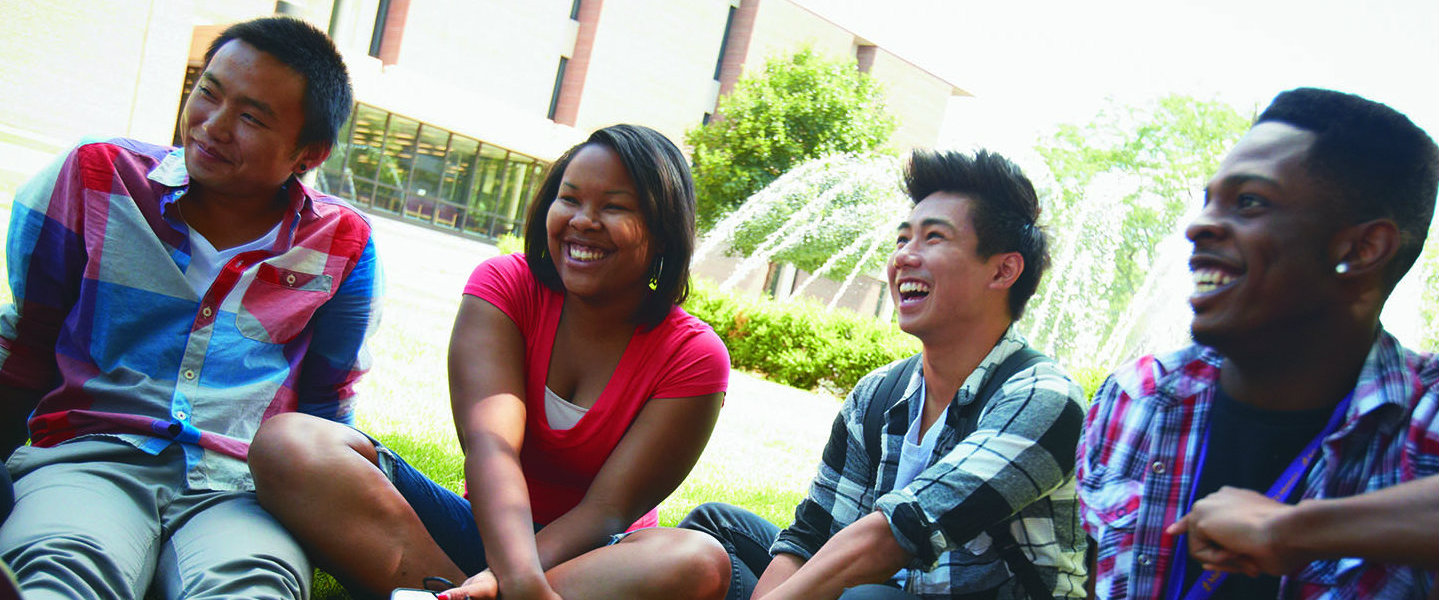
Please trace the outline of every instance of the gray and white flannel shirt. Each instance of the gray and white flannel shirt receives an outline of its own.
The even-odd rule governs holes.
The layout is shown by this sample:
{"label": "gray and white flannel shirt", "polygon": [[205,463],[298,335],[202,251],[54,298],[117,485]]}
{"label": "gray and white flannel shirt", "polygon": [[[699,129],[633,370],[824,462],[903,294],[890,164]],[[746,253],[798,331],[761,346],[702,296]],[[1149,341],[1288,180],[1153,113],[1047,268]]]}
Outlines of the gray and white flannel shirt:
{"label": "gray and white flannel shirt", "polygon": [[[842,405],[808,495],[796,509],[795,523],[780,533],[770,551],[809,558],[837,532],[874,510],[882,511],[899,543],[913,555],[905,589],[925,599],[949,598],[993,589],[997,599],[1025,598],[1022,586],[1001,559],[984,530],[1018,512],[1009,530],[1056,598],[1084,598],[1086,538],[1080,524],[1074,477],[1074,457],[1084,417],[1083,391],[1054,363],[1046,361],[1017,373],[992,396],[971,435],[959,440],[957,412],[950,411],[927,467],[907,486],[893,490],[905,431],[923,404],[920,368],[905,385],[903,399],[886,410],[877,486],[869,484],[871,465],[864,438],[864,413],[885,374],[899,362],[879,368],[862,379]],[[970,403],[999,363],[1028,343],[1011,327],[962,385],[952,402],[958,408]]]}

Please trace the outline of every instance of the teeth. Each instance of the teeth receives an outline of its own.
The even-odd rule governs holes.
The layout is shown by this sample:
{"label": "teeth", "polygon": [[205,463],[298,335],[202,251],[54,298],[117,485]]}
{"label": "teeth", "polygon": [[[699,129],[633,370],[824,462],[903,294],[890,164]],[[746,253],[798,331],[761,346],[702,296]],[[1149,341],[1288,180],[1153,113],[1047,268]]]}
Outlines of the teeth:
{"label": "teeth", "polygon": [[568,247],[570,257],[576,260],[583,262],[598,260],[604,256],[606,252],[593,248],[571,244]]}
{"label": "teeth", "polygon": [[1203,270],[1196,270],[1192,274],[1196,292],[1201,293],[1209,292],[1224,286],[1233,281],[1234,277],[1221,271],[1215,270],[1205,269]]}
{"label": "teeth", "polygon": [[911,280],[907,280],[898,284],[898,289],[901,294],[926,294],[930,292],[930,288],[926,283]]}

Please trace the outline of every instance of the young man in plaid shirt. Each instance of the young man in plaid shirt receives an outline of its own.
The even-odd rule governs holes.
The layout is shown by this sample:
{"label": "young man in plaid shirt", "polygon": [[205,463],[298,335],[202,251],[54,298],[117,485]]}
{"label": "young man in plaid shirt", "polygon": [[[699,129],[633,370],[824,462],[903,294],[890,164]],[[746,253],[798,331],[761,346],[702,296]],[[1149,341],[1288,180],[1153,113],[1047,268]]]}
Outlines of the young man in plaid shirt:
{"label": "young man in plaid shirt", "polygon": [[349,423],[354,382],[368,368],[362,342],[377,320],[377,262],[367,221],[347,204],[306,188],[297,177],[323,162],[351,105],[349,78],[335,47],[323,33],[300,21],[271,17],[229,27],[208,50],[205,69],[183,109],[182,148],[161,147],[123,138],[81,145],[17,192],[6,252],[15,302],[0,314],[0,451],[15,482],[16,505],[0,530],[0,558],[13,567],[27,598],[141,598],[152,590],[164,598],[299,598],[307,596],[311,569],[296,541],[256,503],[246,457],[250,440],[263,420],[280,412],[301,411]]}
{"label": "young man in plaid shirt", "polygon": [[[794,524],[782,531],[744,509],[720,504],[701,505],[680,525],[714,534],[728,552],[732,569],[729,598],[870,599],[1013,598],[1030,596],[1025,587],[1043,588],[1036,595],[1083,598],[1085,537],[1079,526],[1073,476],[1073,454],[1082,422],[1082,391],[1052,362],[1032,354],[1013,325],[1036,288],[1047,260],[1046,237],[1036,224],[1039,208],[1032,185],[1012,162],[982,150],[976,154],[915,152],[905,178],[916,207],[901,226],[887,273],[902,329],[923,342],[918,364],[903,360],[879,369],[862,379],[842,406],[808,497],[798,506]],[[1015,354],[1036,358],[1006,378],[995,371]],[[992,392],[982,411],[969,410],[987,386]],[[1013,541],[1009,558],[991,532]],[[867,416],[873,418],[874,434],[867,434]]]}
{"label": "young man in plaid shirt", "polygon": [[1204,207],[1186,232],[1195,247],[1189,265],[1194,274],[1192,335],[1197,344],[1169,354],[1146,356],[1117,370],[1095,395],[1077,460],[1085,526],[1098,543],[1095,590],[1099,598],[1422,598],[1433,584],[1433,569],[1439,565],[1439,487],[1432,477],[1439,469],[1439,357],[1404,349],[1378,322],[1386,298],[1420,254],[1435,206],[1439,151],[1432,140],[1404,116],[1381,104],[1329,90],[1299,89],[1280,94],[1227,156],[1207,186]]}

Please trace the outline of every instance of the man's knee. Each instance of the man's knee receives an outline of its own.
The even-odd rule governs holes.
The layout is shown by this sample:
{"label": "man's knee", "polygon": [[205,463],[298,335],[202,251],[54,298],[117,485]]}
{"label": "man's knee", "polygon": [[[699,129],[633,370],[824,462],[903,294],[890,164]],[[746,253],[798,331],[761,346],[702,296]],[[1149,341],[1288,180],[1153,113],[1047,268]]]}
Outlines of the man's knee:
{"label": "man's knee", "polygon": [[744,510],[729,504],[720,502],[708,502],[698,506],[690,511],[678,524],[678,528],[700,531],[717,535],[721,529],[734,520],[735,515]]}

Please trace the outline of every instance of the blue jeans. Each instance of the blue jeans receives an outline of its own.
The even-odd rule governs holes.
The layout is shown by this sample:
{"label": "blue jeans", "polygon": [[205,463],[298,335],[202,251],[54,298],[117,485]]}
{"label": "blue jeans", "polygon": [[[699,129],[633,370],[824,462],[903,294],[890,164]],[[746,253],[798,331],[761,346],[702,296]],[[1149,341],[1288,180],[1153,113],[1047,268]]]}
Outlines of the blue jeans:
{"label": "blue jeans", "polygon": [[[730,589],[726,596],[727,600],[746,600],[751,597],[759,577],[769,565],[771,558],[769,549],[781,530],[766,520],[745,509],[722,503],[706,503],[695,508],[679,523],[679,527],[704,532],[717,539],[730,555],[732,570]],[[915,600],[914,596],[890,585],[868,584],[846,589],[840,600]]]}
{"label": "blue jeans", "polygon": [[478,573],[487,567],[482,541],[468,500],[431,480],[389,449],[371,438],[377,450],[380,468],[417,514],[430,535],[453,562],[466,574]]}

